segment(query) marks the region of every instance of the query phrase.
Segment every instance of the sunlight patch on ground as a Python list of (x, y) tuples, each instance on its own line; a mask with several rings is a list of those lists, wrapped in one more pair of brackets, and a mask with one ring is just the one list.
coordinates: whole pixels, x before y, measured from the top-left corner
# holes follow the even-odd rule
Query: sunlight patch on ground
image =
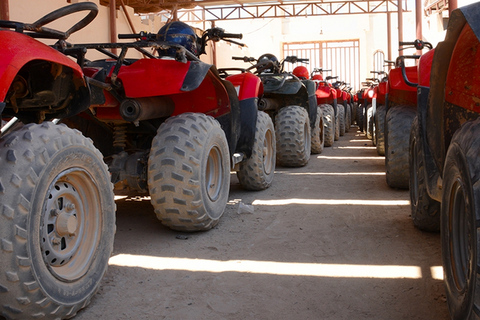
[(356, 175), (366, 176), (375, 175), (385, 175), (385, 172), (293, 172), (279, 171), (275, 171), (275, 173), (287, 175), (302, 175), (311, 176), (309, 175), (315, 176), (313, 175), (330, 176), (343, 175), (347, 176)]
[(443, 266), (433, 266), (429, 269), (431, 269), (432, 278), (436, 280), (444, 280)]
[(379, 265), (332, 264), (312, 263), (279, 262), (265, 261), (237, 260), (222, 261), (218, 260), (196, 259), (166, 257), (158, 257), (138, 255), (119, 254), (110, 258), (109, 263), (111, 265), (127, 267), (135, 267), (156, 270), (179, 270), (195, 272), (210, 272), (214, 273), (229, 272), (235, 272), (295, 276), (331, 277), (334, 278), (373, 278), (392, 279), (401, 278), (418, 279), (422, 278), (421, 268), (417, 266)]
[(410, 200), (369, 200), (347, 199), (303, 199), (293, 198), (291, 199), (267, 200), (254, 200), (252, 204), (255, 205), (267, 205), (272, 206), (279, 205), (302, 204), (325, 205), (368, 205), (391, 206), (410, 206)]
[(371, 150), (376, 149), (374, 150), (378, 149), (374, 146), (337, 146), (339, 147), (334, 147), (334, 149), (373, 149)]
[(324, 159), (343, 160), (380, 160), (385, 161), (385, 158), (380, 156), (368, 157), (355, 156), (351, 157), (333, 156), (316, 156), (317, 159)]

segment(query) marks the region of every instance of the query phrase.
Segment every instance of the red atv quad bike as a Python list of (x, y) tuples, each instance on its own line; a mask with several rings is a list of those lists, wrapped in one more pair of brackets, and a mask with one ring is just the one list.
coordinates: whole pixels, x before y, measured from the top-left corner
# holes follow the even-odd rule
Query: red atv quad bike
[(381, 77), (378, 82), (378, 85), (374, 87), (374, 95), (372, 101), (373, 108), (372, 133), (372, 139), (373, 143), (376, 147), (378, 155), (383, 156), (385, 155), (384, 125), (386, 110), (387, 89), (388, 85), (388, 75), (383, 71), (374, 71), (374, 73), (378, 73), (379, 77)]
[[(190, 26), (178, 21), (164, 25), (157, 34), (144, 33), (119, 36), (124, 39), (135, 38), (141, 39), (132, 43), (77, 44), (66, 47), (63, 52), (77, 57), (79, 63), (88, 77), (92, 92), (91, 104), (88, 111), (64, 120), (69, 126), (77, 128), (93, 139), (106, 159), (112, 174), (112, 181), (120, 193), (149, 194), (158, 219), (165, 225), (176, 230), (195, 231), (211, 229), (217, 224), (225, 209), (228, 198), (231, 168), (236, 168), (241, 186), (251, 190), (262, 190), (268, 188), (273, 180), (275, 164), (274, 134), (266, 114), (258, 111), (257, 104), (261, 91), (261, 81), (255, 76), (243, 74), (231, 79), (234, 83), (221, 78), (216, 68), (199, 60), (199, 56), (204, 53), (207, 41), (225, 40), (237, 43), (227, 38), (241, 38), (241, 34), (229, 34), (218, 28), (207, 29), (199, 38)], [(86, 61), (83, 53), (89, 50), (97, 50), (109, 55), (110, 59)], [(126, 59), (128, 49), (138, 50), (146, 56), (141, 59)], [(121, 52), (118, 57), (108, 53), (107, 48), (120, 48)], [(156, 50), (155, 55), (148, 52), (149, 47)]]
[(337, 100), (336, 96), (337, 94), (336, 90), (332, 87), (331, 83), (323, 79), (323, 72), (332, 71), (330, 70), (325, 70), (322, 68), (315, 68), (312, 72), (311, 79), (317, 83), (317, 88), (315, 93), (317, 100), (317, 105), (320, 106), (323, 115), (324, 131), (324, 144), (327, 148), (333, 146), (335, 138), (335, 110), (337, 110)]
[(300, 79), (307, 89), (308, 93), (309, 103), (309, 107), (317, 105), (316, 110), (315, 121), (311, 129), (311, 154), (320, 154), (323, 150), (325, 146), (325, 135), (324, 116), (323, 111), (316, 98), (316, 93), (315, 89), (317, 84), (311, 79), (308, 69), (304, 66), (296, 66), (292, 72), (298, 79)]
[(445, 40), (437, 45), (435, 49), (422, 56), (419, 61), (418, 98), (418, 107), (411, 131), (410, 140), (410, 182), (411, 214), (415, 226), (423, 230), (435, 231), (440, 229), (445, 289), (449, 311), (452, 319), (480, 319), (480, 313), (480, 222), (480, 157), (480, 87), (478, 81), (480, 70), (480, 34), (479, 30), (480, 2), (453, 11), (450, 17)]
[[(383, 124), (377, 120), (377, 113), (381, 114), (384, 119), (385, 115), (385, 107), (387, 84), (386, 77), (380, 78), (366, 78), (367, 82), (365, 84), (367, 87), (363, 94), (365, 95), (364, 101), (365, 105), (364, 127), (364, 131), (368, 139), (372, 140), (374, 146), (377, 146), (377, 139), (378, 140), (377, 136), (380, 136), (381, 147), (382, 151), (384, 147), (384, 138), (377, 128), (379, 124), (383, 129)], [(371, 73), (386, 74), (385, 72), (380, 71), (371, 71)], [(377, 153), (380, 148), (377, 147)]]
[(348, 90), (349, 90), (348, 84), (343, 81), (337, 81), (332, 84), (337, 92), (337, 101), (339, 108), (339, 136), (343, 136), (347, 132), (350, 130), (351, 122), (351, 117), (352, 113), (351, 111), (350, 104), (351, 96)]
[[(240, 101), (233, 83), (220, 79), (215, 67), (201, 62), (197, 57), (204, 52), (206, 41), (242, 37), (216, 28), (206, 31), (201, 38), (187, 25), (173, 22), (155, 34), (125, 35), (141, 39), (131, 43), (70, 45), (65, 40), (70, 33), (78, 30), (94, 18), (98, 10), (94, 3), (76, 4), (60, 9), (32, 24), (2, 22), (1, 26), (18, 32), (2, 30), (1, 71), (2, 90), (1, 119), (19, 118), (25, 125), (16, 130), (3, 126), (0, 144), (0, 199), (3, 213), (0, 217), (0, 236), (6, 249), (0, 252), (0, 284), (2, 299), (1, 313), (7, 318), (70, 317), (89, 302), (103, 276), (112, 250), (115, 225), (114, 184), (119, 193), (150, 194), (155, 211), (162, 223), (174, 229), (189, 231), (208, 230), (217, 224), (225, 208), (228, 196), (231, 167), (237, 163), (240, 182), (248, 189), (265, 189), (272, 183), (275, 163), (274, 133), (266, 120), (257, 110), (257, 101), (262, 89), (259, 79), (245, 79)], [(86, 18), (65, 33), (41, 27), (57, 18), (82, 10), (90, 11)], [(97, 50), (110, 58), (91, 62), (86, 59), (87, 50)], [(31, 38), (38, 36), (60, 39), (52, 48)], [(144, 59), (126, 59), (128, 49), (135, 49), (144, 55)], [(117, 56), (109, 52), (109, 48), (121, 48), (121, 54)], [(60, 119), (65, 124), (55, 125), (47, 120)], [(76, 57), (76, 63), (65, 55)]]
[(320, 108), (317, 108), (315, 93), (315, 83), (308, 79), (302, 80), (290, 72), (283, 71), (285, 62), (294, 63), (301, 62), (306, 63), (309, 59), (303, 59), (292, 56), (288, 56), (281, 62), (273, 54), (264, 54), (257, 59), (249, 57), (234, 57), (234, 59), (241, 60), (252, 64), (248, 69), (260, 77), (263, 84), (263, 94), (259, 104), (259, 109), (266, 112), (274, 119), (276, 142), (276, 163), (283, 166), (292, 167), (304, 166), (308, 163), (313, 146), (314, 152), (320, 152), (324, 147), (323, 131), (320, 127), (322, 117)]
[[(337, 102), (335, 110), (335, 123), (334, 140), (338, 140), (340, 136), (342, 136), (345, 134), (346, 120), (345, 106), (347, 102), (347, 93), (341, 89), (346, 85), (343, 81), (338, 80), (329, 84), (336, 92), (336, 102)], [(334, 80), (338, 78), (338, 76), (327, 76), (325, 80)]]
[[(417, 90), (416, 86), (419, 78), (419, 71), (417, 66), (405, 66), (405, 59), (419, 59), (420, 55), (414, 55), (406, 56), (399, 56), (396, 60), (396, 67), (390, 70), (388, 78), (388, 82), (385, 124), (384, 132), (385, 144), (385, 155), (386, 177), (387, 184), (393, 188), (408, 189), (409, 182), (408, 163), (408, 150), (409, 152), (408, 138), (410, 130), (415, 114), (417, 106)], [(420, 50), (427, 48), (432, 49), (432, 44), (420, 40), (416, 40), (413, 42), (400, 42), (400, 51), (410, 47)]]
[[(0, 146), (0, 315), (8, 319), (61, 319), (73, 317), (79, 310), (87, 305), (95, 293), (106, 270), (113, 247), (115, 228), (115, 208), (113, 185), (110, 181), (110, 174), (101, 154), (90, 139), (63, 124), (58, 126), (49, 120), (70, 117), (88, 109), (90, 105), (90, 88), (80, 66), (63, 54), (40, 42), (36, 38), (58, 39), (63, 44), (70, 34), (81, 29), (94, 19), (98, 11), (97, 5), (90, 2), (83, 2), (57, 10), (30, 24), (10, 21), (0, 21), (0, 115), (2, 119)], [(45, 27), (48, 23), (80, 11), (86, 11), (85, 17), (65, 32)], [(16, 118), (22, 120), (14, 125)], [(4, 126), (6, 120), (12, 120)]]

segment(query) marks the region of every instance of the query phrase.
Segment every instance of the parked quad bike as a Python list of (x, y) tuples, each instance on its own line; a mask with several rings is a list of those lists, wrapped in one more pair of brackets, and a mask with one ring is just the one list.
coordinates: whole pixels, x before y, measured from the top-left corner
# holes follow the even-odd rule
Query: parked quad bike
[(337, 122), (338, 126), (336, 128), (335, 135), (335, 139), (338, 140), (340, 136), (342, 136), (350, 130), (351, 122), (351, 113), (350, 105), (351, 96), (347, 89), (348, 84), (343, 81), (338, 81), (338, 80), (332, 83), (332, 87), (336, 90), (338, 115), (337, 113)]
[[(266, 189), (272, 182), (275, 164), (275, 135), (268, 116), (257, 111), (257, 103), (262, 84), (258, 78), (246, 76), (240, 87), (240, 99), (232, 82), (220, 78), (215, 68), (198, 60), (207, 41), (242, 37), (216, 28), (207, 31), (199, 38), (186, 24), (174, 23), (161, 29), (158, 35), (144, 33), (122, 37), (141, 39), (136, 42), (72, 45), (65, 41), (70, 33), (81, 29), (96, 16), (98, 9), (95, 4), (87, 2), (72, 5), (58, 10), (31, 24), (2, 21), (1, 27), (25, 32), (0, 31), (2, 41), (0, 110), (2, 119), (19, 119), (21, 124), (2, 126), (2, 137), (0, 141), (0, 190), (1, 215), (0, 236), (3, 245), (0, 251), (0, 293), (2, 297), (1, 314), (8, 318), (69, 318), (89, 303), (103, 276), (112, 250), (115, 225), (115, 208), (113, 188), (122, 193), (150, 195), (158, 218), (170, 228), (188, 231), (207, 230), (215, 226), (223, 213), (228, 197), (230, 170), (235, 163), (242, 184), (249, 189)], [(88, 10), (88, 16), (66, 32), (43, 28), (43, 25), (68, 14)], [(87, 61), (85, 54), (90, 49), (105, 53), (110, 59)], [(32, 38), (41, 36), (60, 39), (50, 48)], [(126, 59), (128, 49), (135, 49), (144, 55), (144, 59)], [(120, 56), (109, 53), (110, 48), (121, 48)], [(64, 124), (56, 125), (48, 121), (59, 118)], [(67, 55), (77, 58), (76, 64)]]
[[(51, 120), (72, 116), (88, 109), (90, 102), (89, 86), (79, 65), (58, 51), (40, 42), (36, 38), (53, 38), (62, 43), (73, 33), (81, 29), (94, 19), (98, 11), (97, 5), (89, 2), (83, 2), (54, 11), (31, 24), (9, 21), (0, 21), (0, 111), (2, 122), (0, 147), (0, 315), (8, 319), (60, 319), (73, 317), (80, 309), (88, 305), (96, 291), (107, 268), (108, 260), (112, 252), (115, 229), (115, 203), (110, 174), (101, 154), (88, 138), (64, 125), (53, 124)], [(85, 17), (65, 32), (45, 27), (48, 23), (80, 11), (86, 11)], [(15, 116), (22, 121), (15, 125)]]
[(476, 79), (480, 71), (480, 52), (478, 48), (480, 44), (479, 22), (480, 4), (476, 3), (453, 11), (450, 17), (445, 40), (437, 45), (435, 49), (422, 56), (419, 62), (420, 79), (418, 81), (418, 108), (410, 137), (410, 194), (413, 223), (420, 229), (434, 231), (440, 228), (445, 289), (449, 311), (452, 319), (480, 319), (480, 271), (479, 260), (480, 234), (479, 230), (480, 204), (479, 180), (480, 176), (480, 164), (478, 155), (480, 151), (480, 126), (479, 109), (480, 88)]
[[(399, 56), (396, 60), (396, 67), (390, 70), (388, 78), (388, 95), (386, 103), (386, 115), (384, 124), (385, 152), (386, 180), (388, 185), (393, 188), (408, 189), (409, 185), (408, 157), (409, 151), (408, 137), (415, 114), (417, 106), (417, 90), (416, 86), (418, 82), (419, 72), (416, 66), (405, 67), (405, 59), (419, 59), (420, 55), (415, 55), (407, 56)], [(400, 51), (405, 49), (410, 46), (419, 50), (426, 48), (433, 48), (430, 43), (419, 40), (412, 42), (400, 42)]]
[[(199, 38), (192, 28), (181, 22), (172, 22), (161, 28), (158, 34), (143, 33), (130, 35), (119, 35), (122, 39), (137, 38), (141, 39), (132, 43), (78, 44), (65, 48), (64, 53), (76, 56), (84, 71), (89, 77), (94, 98), (88, 111), (65, 121), (71, 126), (79, 129), (98, 143), (100, 150), (107, 159), (114, 184), (120, 192), (149, 194), (158, 219), (165, 225), (175, 230), (196, 231), (212, 229), (219, 221), (227, 204), (230, 180), (230, 169), (237, 169), (240, 183), (248, 190), (261, 190), (268, 188), (273, 180), (275, 164), (275, 134), (266, 114), (258, 111), (257, 103), (262, 90), (262, 84), (259, 78), (247, 73), (223, 80), (215, 67), (200, 61), (198, 57), (204, 53), (207, 41), (225, 40), (237, 44), (228, 38), (241, 38), (241, 34), (229, 34), (218, 28), (207, 29)], [(121, 49), (119, 56), (109, 55), (111, 59), (84, 62), (83, 52), (93, 49), (107, 53), (104, 49), (113, 47)], [(128, 49), (135, 49), (144, 54), (145, 58), (135, 60), (124, 58)], [(147, 48), (155, 48), (156, 55), (150, 54)]]
[(264, 86), (264, 91), (258, 106), (260, 110), (264, 111), (275, 119), (276, 153), (276, 161), (280, 166), (297, 167), (306, 165), (309, 161), (312, 148), (312, 142), (323, 141), (321, 137), (312, 139), (311, 132), (322, 134), (323, 130), (315, 130), (319, 127), (321, 110), (317, 107), (315, 93), (315, 83), (310, 80), (302, 80), (293, 74), (284, 70), (284, 63), (308, 62), (308, 59), (300, 59), (291, 55), (280, 62), (273, 54), (264, 54), (257, 59), (249, 57), (233, 57), (246, 62), (255, 63), (249, 69), (259, 76)]
[(373, 72), (378, 74), (380, 78), (377, 85), (374, 89), (374, 95), (372, 101), (372, 105), (374, 105), (374, 109), (372, 123), (372, 137), (373, 143), (377, 150), (377, 154), (381, 156), (385, 156), (385, 140), (384, 133), (386, 109), (387, 90), (388, 82), (388, 75), (383, 71), (377, 71)]
[[(324, 131), (324, 144), (327, 148), (333, 146), (335, 139), (336, 109), (338, 112), (337, 105), (337, 97), (336, 99), (337, 92), (332, 86), (330, 82), (324, 80), (323, 75), (323, 71), (332, 71), (330, 70), (323, 70), (323, 68), (315, 68), (312, 72), (311, 79), (317, 83), (317, 88), (315, 93), (317, 100), (317, 104), (321, 109), (323, 115)], [(331, 79), (328, 76), (327, 79)]]

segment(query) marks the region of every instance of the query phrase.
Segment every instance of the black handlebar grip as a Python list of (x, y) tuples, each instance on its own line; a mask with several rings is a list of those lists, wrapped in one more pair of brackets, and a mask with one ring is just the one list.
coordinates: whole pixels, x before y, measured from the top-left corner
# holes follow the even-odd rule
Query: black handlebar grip
[(118, 38), (121, 39), (133, 39), (142, 37), (143, 36), (140, 32), (140, 34), (118, 34)]
[(239, 33), (240, 34), (228, 33), (223, 33), (222, 37), (225, 38), (232, 38), (241, 39), (243, 38), (243, 34)]
[(399, 43), (400, 46), (409, 45), (415, 45), (415, 42), (402, 42), (404, 41), (400, 42)]

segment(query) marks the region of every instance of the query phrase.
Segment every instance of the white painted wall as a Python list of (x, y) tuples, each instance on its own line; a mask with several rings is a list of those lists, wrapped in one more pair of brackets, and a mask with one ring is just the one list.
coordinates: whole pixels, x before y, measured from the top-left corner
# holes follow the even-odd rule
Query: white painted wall
[[(32, 23), (47, 14), (59, 8), (69, 5), (66, 0), (9, 0), (10, 20), (28, 23)], [(109, 8), (104, 6), (100, 5), (98, 0), (90, 1), (96, 3), (99, 8), (99, 12), (96, 18), (89, 25), (73, 34), (67, 41), (74, 44), (83, 43), (101, 43), (110, 42), (110, 37)], [(68, 30), (72, 25), (84, 18), (87, 12), (79, 12), (53, 22), (47, 25), (47, 27), (63, 31)], [(116, 23), (117, 33), (133, 33), (126, 18), (124, 11), (121, 8), (117, 13)], [(148, 25), (142, 24), (140, 16), (135, 16), (132, 8), (126, 7), (131, 20), (135, 27), (136, 31), (145, 30)], [(90, 59), (95, 59), (105, 56), (92, 51), (86, 56)], [(53, 44), (55, 41), (47, 40), (41, 40), (48, 44)], [(83, 2), (75, 0), (71, 2)], [(160, 20), (156, 23), (160, 26)], [(137, 55), (132, 52), (131, 56)]]

